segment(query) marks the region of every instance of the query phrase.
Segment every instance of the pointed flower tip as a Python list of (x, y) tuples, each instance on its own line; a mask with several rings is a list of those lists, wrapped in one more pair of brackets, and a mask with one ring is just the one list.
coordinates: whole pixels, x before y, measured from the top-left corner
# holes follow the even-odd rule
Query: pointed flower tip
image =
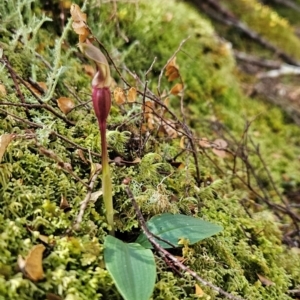
[(100, 49), (89, 43), (79, 43), (79, 47), (82, 52), (83, 52), (85, 56), (94, 61), (97, 67), (97, 72), (94, 77), (92, 82), (92, 86), (95, 87), (101, 88), (105, 87), (109, 87), (111, 83), (110, 69), (106, 58)]

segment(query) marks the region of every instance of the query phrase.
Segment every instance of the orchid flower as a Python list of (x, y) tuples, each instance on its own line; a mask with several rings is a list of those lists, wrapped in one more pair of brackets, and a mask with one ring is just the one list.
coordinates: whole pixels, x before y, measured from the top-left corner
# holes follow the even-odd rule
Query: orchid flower
[(80, 43), (79, 46), (80, 50), (84, 53), (84, 55), (94, 61), (96, 65), (97, 71), (92, 81), (92, 100), (95, 113), (97, 118), (100, 131), (101, 139), (102, 161), (102, 189), (107, 221), (110, 228), (110, 233), (114, 235), (113, 207), (112, 196), (112, 186), (109, 166), (108, 161), (108, 157), (106, 137), (106, 122), (111, 106), (111, 94), (110, 89), (111, 79), (109, 66), (105, 56), (97, 47), (89, 43)]

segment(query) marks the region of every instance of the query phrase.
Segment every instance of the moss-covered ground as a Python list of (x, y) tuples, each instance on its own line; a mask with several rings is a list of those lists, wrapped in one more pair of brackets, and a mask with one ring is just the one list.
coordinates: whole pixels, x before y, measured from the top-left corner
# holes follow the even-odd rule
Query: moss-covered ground
[[(261, 100), (247, 97), (241, 88), (241, 81), (230, 45), (215, 34), (213, 26), (207, 18), (185, 3), (173, 1), (146, 0), (137, 2), (123, 1), (114, 2), (90, 1), (86, 8), (89, 26), (108, 51), (125, 80), (142, 92), (146, 82), (150, 91), (157, 95), (159, 74), (184, 39), (188, 38), (175, 57), (184, 83), (183, 110), (178, 95), (170, 95), (168, 109), (175, 115), (167, 114), (163, 117), (172, 120), (175, 116), (189, 128), (193, 136), (200, 177), (197, 179), (197, 170), (190, 146), (185, 139), (187, 149), (182, 153), (182, 141), (179, 133), (176, 139), (159, 129), (161, 124), (156, 120), (152, 128), (145, 126), (141, 129), (143, 96), (139, 95), (136, 101), (118, 106), (114, 102), (108, 122), (108, 139), (110, 155), (117, 236), (125, 241), (132, 241), (138, 232), (138, 221), (122, 184), (124, 178), (131, 178), (130, 187), (146, 219), (163, 212), (181, 213), (195, 216), (224, 226), (223, 232), (177, 253), (185, 257), (185, 262), (203, 278), (226, 291), (250, 300), (293, 299), (293, 295), (287, 291), (300, 289), (300, 263), (299, 240), (288, 234), (298, 221), (287, 215), (284, 193), (299, 186), (300, 129), (278, 108)], [(85, 70), (88, 63), (76, 47), (77, 39), (68, 22), (70, 5), (69, 1), (53, 2), (19, 0), (0, 3), (1, 27), (0, 31), (1, 65), (0, 135), (7, 133), (15, 135), (9, 144), (0, 163), (0, 299), (50, 299), (51, 293), (68, 300), (121, 299), (104, 265), (103, 256), (103, 239), (108, 232), (101, 195), (87, 207), (79, 231), (66, 235), (79, 211), (80, 203), (86, 197), (88, 183), (95, 163), (101, 162), (99, 133), (96, 120), (90, 103), (86, 103), (91, 97), (90, 77)], [(194, 279), (187, 276), (178, 276), (157, 256), (157, 279), (152, 299), (197, 299)], [(31, 282), (17, 267), (18, 254), (25, 257), (34, 245), (41, 243), (41, 235), (50, 238), (43, 261), (45, 280)], [(201, 138), (227, 140), (228, 152), (225, 159), (198, 145)], [(290, 47), (286, 43), (282, 32), (277, 29), (274, 39), (292, 55), (299, 58), (296, 48), (300, 41), (290, 32)], [(277, 14), (269, 8), (264, 13), (268, 15), (258, 27), (268, 33), (266, 23), (274, 20), (289, 31), (286, 19), (277, 19)], [(69, 96), (77, 106), (66, 116), (58, 109), (56, 99)], [(28, 88), (30, 79), (35, 82), (43, 82), (47, 89), (43, 92), (35, 92), (38, 98), (50, 107), (42, 106)], [(224, 299), (218, 293), (203, 285), (204, 296), (200, 299)], [(163, 75), (159, 89), (169, 92), (174, 84)], [(112, 67), (115, 85), (125, 89), (126, 85)], [(59, 207), (63, 196), (68, 202), (72, 210), (65, 211)], [(246, 20), (252, 16), (247, 7), (255, 2), (242, 1), (247, 12), (242, 17)], [(94, 192), (101, 190), (101, 174), (94, 187)], [(287, 235), (295, 243), (284, 243)], [(52, 151), (53, 156), (45, 155), (46, 150)], [(140, 158), (140, 163), (128, 163)], [(270, 280), (265, 283), (259, 276)]]

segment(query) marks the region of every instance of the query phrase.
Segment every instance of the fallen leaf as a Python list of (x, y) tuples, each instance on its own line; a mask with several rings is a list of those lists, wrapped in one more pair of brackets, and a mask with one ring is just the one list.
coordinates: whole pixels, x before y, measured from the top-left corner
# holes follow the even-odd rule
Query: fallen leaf
[(225, 158), (227, 155), (226, 151), (224, 150), (214, 148), (213, 147), (212, 152), (218, 156), (218, 157)]
[(100, 190), (95, 192), (94, 191), (91, 195), (90, 200), (92, 202), (96, 202), (99, 197), (103, 194), (102, 190)]
[(200, 138), (199, 145), (203, 148), (211, 148), (211, 144), (208, 140), (207, 138), (202, 138), (201, 140)]
[(65, 212), (67, 212), (71, 210), (70, 206), (65, 196), (61, 195), (60, 209), (61, 209)]
[(18, 265), (21, 271), (23, 272), (24, 276), (33, 281), (38, 281), (44, 278), (45, 275), (44, 275), (42, 263), (43, 253), (46, 248), (43, 244), (38, 244), (32, 248), (26, 258), (24, 259), (19, 254), (18, 259)]
[(2, 159), (7, 147), (14, 137), (14, 134), (4, 134), (0, 136), (0, 161), (1, 163)]
[(162, 126), (164, 130), (167, 134), (168, 136), (172, 138), (176, 138), (178, 137), (178, 133), (175, 127), (174, 121), (173, 123), (171, 120), (166, 120), (166, 118), (162, 124)]
[(43, 244), (49, 244), (49, 237), (44, 235), (40, 234), (38, 238)]
[(178, 78), (180, 77), (178, 76), (180, 76), (178, 71), (176, 70), (175, 70), (169, 74), (168, 79), (169, 82), (174, 80)]
[(127, 98), (128, 102), (130, 102), (131, 103), (136, 101), (137, 93), (137, 91), (135, 87), (131, 87), (128, 92)]
[(179, 67), (176, 63), (176, 57), (175, 57), (167, 64), (166, 69), (167, 71), (171, 68), (173, 67), (177, 69), (178, 71), (179, 69)]
[(182, 263), (183, 263), (188, 259), (181, 256), (175, 256), (178, 261)]
[(204, 295), (204, 293), (201, 287), (197, 284), (195, 284), (195, 294), (199, 297), (203, 297)]
[(46, 90), (47, 92), (47, 86), (45, 82), (36, 82), (36, 84), (40, 89), (37, 88), (28, 82), (25, 82), (26, 87), (37, 96), (41, 96)]
[(187, 137), (183, 136), (182, 135), (180, 142), (180, 143), (179, 145), (181, 149), (185, 149), (186, 148), (185, 145), (185, 138)]
[(170, 67), (167, 67), (165, 75), (168, 77), (168, 81), (172, 81), (178, 78), (179, 76), (179, 72), (177, 67), (173, 66), (168, 66)]
[(257, 273), (257, 275), (259, 279), (264, 286), (270, 286), (276, 284), (269, 279)]
[(219, 148), (225, 149), (228, 145), (228, 144), (225, 140), (221, 139), (217, 139), (212, 143), (215, 145)]
[(80, 157), (80, 158), (84, 163), (88, 164), (88, 162), (85, 157), (83, 151), (84, 150), (78, 149), (74, 152)]
[(7, 94), (7, 92), (5, 86), (2, 84), (0, 84), (0, 96), (6, 96)]
[(114, 96), (115, 102), (118, 104), (116, 105), (121, 105), (126, 102), (125, 94), (122, 88), (118, 87), (117, 86), (114, 90), (113, 94)]
[(51, 293), (47, 293), (46, 296), (47, 300), (62, 300), (64, 299), (59, 296), (55, 294)]
[(183, 89), (183, 84), (179, 83), (176, 83), (172, 88), (170, 92), (170, 93), (174, 95), (178, 95)]
[(137, 164), (141, 162), (141, 159), (138, 157), (136, 157), (132, 162), (132, 164)]
[(66, 97), (59, 97), (61, 98), (57, 99), (58, 106), (62, 112), (66, 115), (75, 107), (74, 101), (70, 98)]

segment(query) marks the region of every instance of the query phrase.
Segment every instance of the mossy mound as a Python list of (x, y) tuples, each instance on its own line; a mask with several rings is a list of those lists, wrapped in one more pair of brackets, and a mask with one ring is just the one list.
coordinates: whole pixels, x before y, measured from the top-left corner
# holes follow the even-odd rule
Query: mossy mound
[[(100, 161), (99, 133), (95, 116), (89, 103), (91, 79), (84, 70), (86, 62), (76, 48), (77, 38), (68, 25), (62, 29), (59, 13), (67, 17), (68, 4), (55, 4), (50, 8), (42, 2), (26, 3), (15, 5), (0, 4), (2, 23), (0, 46), (3, 50), (1, 81), (7, 90), (2, 95), (0, 106), (0, 134), (11, 133), (15, 135), (6, 150), (0, 165), (1, 232), (0, 241), (0, 299), (44, 299), (52, 293), (68, 300), (83, 299), (121, 299), (103, 263), (103, 239), (108, 230), (101, 196), (86, 209), (80, 231), (65, 236), (79, 210), (80, 204), (87, 192), (85, 184), (89, 181), (94, 164)], [(198, 182), (194, 157), (189, 150), (182, 153), (181, 137), (173, 138), (158, 131), (159, 123), (150, 133), (144, 148), (140, 149), (140, 125), (143, 99), (140, 95), (136, 103), (121, 106), (113, 105), (108, 123), (108, 138), (110, 152), (117, 236), (125, 241), (130, 241), (136, 237), (138, 223), (134, 211), (122, 184), (124, 178), (131, 178), (130, 187), (146, 219), (163, 212), (190, 214), (224, 226), (223, 232), (194, 246), (186, 247), (181, 255), (186, 259), (185, 263), (202, 277), (230, 293), (249, 299), (293, 299), (287, 290), (300, 288), (300, 268), (299, 249), (286, 247), (282, 242), (283, 227), (291, 221), (288, 217), (281, 218), (257, 196), (263, 187), (275, 206), (281, 201), (255, 151), (248, 153), (259, 180), (250, 177), (251, 191), (238, 178), (247, 178), (243, 163), (237, 161), (236, 173), (232, 172), (233, 159), (216, 157), (208, 150), (196, 149), (201, 178)], [(143, 83), (147, 80), (149, 89), (156, 93), (160, 71), (185, 38), (189, 37), (177, 55), (177, 62), (185, 85), (184, 114), (195, 138), (207, 138), (212, 141), (220, 137), (234, 144), (244, 133), (245, 120), (256, 118), (248, 132), (254, 142), (260, 144), (262, 156), (280, 193), (288, 185), (299, 185), (296, 162), (300, 154), (298, 147), (300, 131), (295, 125), (285, 122), (285, 117), (280, 110), (260, 101), (247, 98), (240, 90), (230, 45), (217, 38), (210, 23), (185, 3), (170, 1), (145, 1), (137, 3), (117, 3), (116, 11), (113, 4), (92, 1), (87, 7), (88, 24), (108, 50), (125, 79), (142, 90), (143, 85), (131, 74), (135, 72)], [(195, 282), (191, 277), (178, 277), (157, 257), (157, 281), (152, 299), (195, 299)], [(45, 279), (37, 282), (30, 281), (16, 268), (18, 255), (26, 256), (33, 245), (41, 243), (41, 235), (47, 236), (50, 240), (43, 263)], [(35, 91), (40, 99), (50, 107), (35, 107), (38, 101), (21, 80), (30, 80), (47, 84), (45, 93)], [(56, 99), (63, 96), (72, 98), (78, 106), (66, 118), (57, 106)], [(180, 121), (182, 117), (179, 96), (170, 96), (169, 108)], [(205, 293), (202, 299), (224, 299), (207, 287), (202, 287)], [(163, 76), (160, 89), (170, 90), (173, 85)], [(67, 200), (72, 209), (66, 212), (59, 207), (63, 197)], [(7, 60), (19, 78), (12, 79), (7, 67)], [(118, 86), (125, 87), (116, 71), (113, 75)], [(273, 283), (264, 286), (259, 276), (269, 279)], [(100, 175), (93, 190), (102, 189)], [(28, 111), (19, 105), (23, 98), (28, 105)], [(156, 56), (156, 60), (146, 79), (145, 74)], [(43, 11), (52, 18), (52, 22), (42, 16)], [(137, 158), (142, 160), (137, 164), (127, 164)], [(44, 155), (51, 150), (54, 156)]]

